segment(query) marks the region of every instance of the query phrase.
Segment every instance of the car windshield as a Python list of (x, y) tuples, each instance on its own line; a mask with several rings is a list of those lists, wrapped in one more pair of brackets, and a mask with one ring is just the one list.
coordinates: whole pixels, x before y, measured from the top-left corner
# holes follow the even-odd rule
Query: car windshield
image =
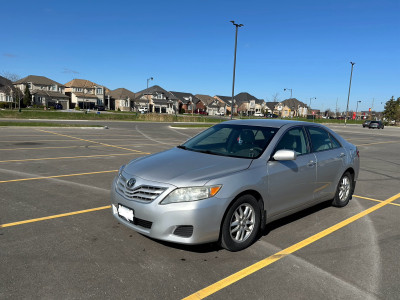
[(187, 150), (216, 155), (253, 159), (257, 158), (261, 155), (275, 134), (279, 130), (276, 128), (254, 126), (219, 124), (208, 129), (191, 139), (182, 145), (177, 147)]

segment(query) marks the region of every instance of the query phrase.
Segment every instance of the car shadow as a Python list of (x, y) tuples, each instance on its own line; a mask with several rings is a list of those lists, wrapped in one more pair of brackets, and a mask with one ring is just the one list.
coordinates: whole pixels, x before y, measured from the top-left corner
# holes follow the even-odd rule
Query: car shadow
[(270, 232), (283, 226), (285, 226), (291, 223), (310, 215), (332, 206), (332, 201), (327, 201), (315, 205), (311, 207), (293, 214), (278, 220), (272, 222), (266, 225), (264, 231), (260, 233), (260, 236), (265, 236), (269, 234)]

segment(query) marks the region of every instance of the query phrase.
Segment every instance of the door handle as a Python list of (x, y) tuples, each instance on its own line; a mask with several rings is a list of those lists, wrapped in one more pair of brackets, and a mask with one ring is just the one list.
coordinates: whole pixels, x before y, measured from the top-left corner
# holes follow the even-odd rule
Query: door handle
[(310, 161), (307, 165), (309, 167), (313, 167), (316, 163), (314, 161)]
[(337, 157), (342, 158), (346, 156), (346, 154), (344, 153), (342, 153)]

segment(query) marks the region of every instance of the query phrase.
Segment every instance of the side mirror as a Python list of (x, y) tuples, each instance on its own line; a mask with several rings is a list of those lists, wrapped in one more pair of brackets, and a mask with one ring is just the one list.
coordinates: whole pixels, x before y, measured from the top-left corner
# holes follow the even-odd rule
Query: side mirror
[(274, 154), (273, 159), (277, 161), (282, 161), (295, 160), (297, 157), (297, 155), (295, 151), (291, 150), (279, 150)]

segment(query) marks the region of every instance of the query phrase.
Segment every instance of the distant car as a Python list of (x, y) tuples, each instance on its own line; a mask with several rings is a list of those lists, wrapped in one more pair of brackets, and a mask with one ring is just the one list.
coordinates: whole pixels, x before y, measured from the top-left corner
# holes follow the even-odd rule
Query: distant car
[(346, 206), (352, 197), (359, 172), (359, 153), (356, 146), (348, 142), (327, 127), (315, 123), (280, 120), (250, 119), (224, 122), (211, 127), (182, 144), (169, 150), (136, 159), (121, 167), (113, 182), (111, 190), (111, 211), (118, 222), (140, 233), (155, 239), (184, 244), (199, 244), (218, 241), (221, 246), (231, 251), (238, 251), (247, 247), (259, 238), (259, 234), (268, 223), (321, 202), (330, 201), (333, 206), (342, 207)]
[(226, 115), (222, 112), (215, 112), (215, 115), (219, 116), (223, 116)]
[(101, 105), (95, 105), (94, 108), (94, 110), (101, 111), (105, 111), (105, 106)]
[(371, 121), (369, 124), (369, 129), (375, 129), (373, 128), (380, 129), (384, 129), (384, 125), (382, 121)]
[(56, 103), (55, 105), (54, 103), (54, 109), (58, 110), (62, 110), (63, 108), (63, 107), (60, 103)]
[(362, 124), (363, 128), (368, 127), (370, 126), (368, 125), (372, 122), (369, 120), (366, 121)]
[(140, 113), (144, 114), (148, 112), (148, 108), (146, 107), (139, 107), (138, 110)]
[(261, 112), (258, 112), (254, 113), (254, 116), (257, 117), (264, 117), (264, 113), (263, 115)]
[(195, 110), (194, 113), (197, 114), (203, 115), (207, 115), (209, 114), (205, 111), (199, 110)]
[(278, 118), (278, 115), (270, 113), (265, 116), (268, 118)]

